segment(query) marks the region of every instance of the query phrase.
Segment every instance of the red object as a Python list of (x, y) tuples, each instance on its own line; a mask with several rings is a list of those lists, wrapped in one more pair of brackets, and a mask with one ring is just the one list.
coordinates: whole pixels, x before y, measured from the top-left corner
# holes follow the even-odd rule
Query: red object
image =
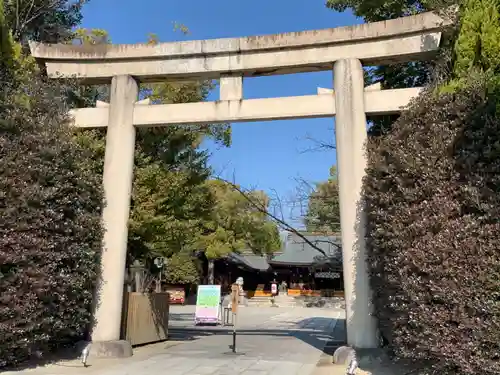
[(167, 291), (169, 294), (169, 300), (171, 304), (184, 304), (185, 302), (185, 292), (183, 288), (168, 288)]

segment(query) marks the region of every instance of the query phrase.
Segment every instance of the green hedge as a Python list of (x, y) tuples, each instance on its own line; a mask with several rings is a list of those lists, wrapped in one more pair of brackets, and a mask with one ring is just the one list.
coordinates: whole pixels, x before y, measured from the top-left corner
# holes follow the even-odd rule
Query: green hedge
[(500, 96), (496, 93), (487, 92), (481, 84), (475, 84), (454, 94), (440, 95), (429, 93), (422, 95), (394, 125), (390, 133), (371, 140), (369, 146), (370, 161), (365, 182), (365, 193), (369, 215), (369, 263), (375, 308), (380, 330), (395, 358), (409, 361), (423, 368), (420, 374), (478, 374), (487, 375), (500, 374), (500, 121), (497, 110)]
[(91, 321), (92, 297), (98, 274), (102, 233), (100, 215), (102, 198), (101, 177), (91, 174), (85, 164), (88, 155), (73, 142), (66, 120), (67, 109), (64, 104), (64, 89), (33, 76), (29, 85), (21, 85), (15, 88), (8, 87), (8, 82), (0, 80), (0, 368), (17, 364), (84, 337)]

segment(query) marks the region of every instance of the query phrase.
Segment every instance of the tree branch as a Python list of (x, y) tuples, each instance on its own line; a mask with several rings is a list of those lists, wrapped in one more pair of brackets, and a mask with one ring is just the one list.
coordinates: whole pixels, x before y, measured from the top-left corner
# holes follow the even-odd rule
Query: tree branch
[[(320, 152), (336, 150), (335, 142), (329, 143), (331, 142), (327, 142), (321, 141), (315, 138), (310, 135), (306, 135), (305, 139), (313, 144), (309, 147), (299, 152), (302, 154), (309, 152)], [(335, 130), (332, 127), (332, 131), (334, 135)]]
[[(232, 182), (219, 177), (214, 177), (218, 180), (225, 183), (241, 195), (260, 212), (266, 215), (275, 222), (283, 229), (294, 234), (301, 239), (307, 244), (327, 258), (332, 258), (324, 250), (318, 247), (315, 243), (319, 243), (319, 241), (314, 240), (312, 241), (308, 238), (302, 233), (294, 228), (283, 219), (281, 219), (276, 215), (272, 213), (262, 204), (251, 197), (250, 194), (238, 185)], [(329, 243), (339, 249), (341, 248), (339, 245), (330, 241)], [(319, 240), (326, 243), (328, 240)]]

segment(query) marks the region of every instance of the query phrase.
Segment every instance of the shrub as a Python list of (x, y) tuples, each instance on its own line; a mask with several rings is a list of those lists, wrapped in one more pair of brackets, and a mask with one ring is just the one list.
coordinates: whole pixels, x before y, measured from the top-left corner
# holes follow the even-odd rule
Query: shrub
[(478, 374), (491, 375), (500, 373), (500, 120), (497, 109), (500, 97), (497, 92), (488, 93), (482, 85), (474, 84), (453, 94), (439, 95), (428, 93), (420, 97), (398, 120), (390, 133), (370, 141), (368, 149), (370, 159), (365, 184), (368, 216), (368, 260), (374, 297), (375, 312), (379, 322), (379, 328), (395, 358), (410, 361), (419, 366), (421, 374)]
[(32, 76), (31, 83), (9, 88), (6, 81), (0, 82), (0, 336), (0, 367), (15, 365), (34, 356), (39, 356), (56, 347), (83, 338), (91, 322), (91, 307), (93, 291), (98, 275), (102, 234), (100, 216), (102, 198), (100, 177), (91, 173), (85, 164), (86, 152), (74, 143), (67, 122), (63, 91), (61, 87)]

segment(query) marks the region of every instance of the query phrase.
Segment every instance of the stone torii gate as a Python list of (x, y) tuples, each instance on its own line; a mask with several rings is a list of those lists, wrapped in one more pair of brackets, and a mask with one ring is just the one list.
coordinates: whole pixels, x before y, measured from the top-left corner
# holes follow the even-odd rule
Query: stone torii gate
[[(111, 97), (109, 105), (101, 102), (95, 107), (73, 110), (74, 126), (86, 128), (107, 127), (106, 149), (103, 181), (106, 204), (103, 213), (105, 229), (102, 262), (102, 280), (98, 306), (95, 312), (96, 324), (92, 333), (92, 341), (105, 350), (131, 354), (130, 345), (119, 341), (130, 203), (134, 161), (135, 127), (167, 126), (173, 124), (227, 123), (301, 118), (336, 117), (336, 142), (340, 203), (344, 281), (345, 289), (348, 345), (361, 348), (378, 347), (376, 324), (371, 314), (371, 296), (365, 260), (365, 216), (360, 201), (366, 164), (365, 145), (367, 137), (366, 115), (380, 115), (400, 112), (419, 92), (419, 88), (383, 90), (378, 87), (364, 88), (363, 65), (379, 65), (431, 58), (439, 48), (444, 20), (431, 12), (382, 22), (346, 27), (262, 36), (163, 43), (152, 46), (143, 44), (86, 46), (30, 44), (32, 55), (45, 64), (49, 77), (79, 77), (87, 84), (111, 84)], [(333, 90), (319, 89), (316, 95), (246, 100), (243, 96), (243, 77), (333, 70)], [(182, 104), (154, 105), (138, 100), (138, 82), (156, 82), (167, 79), (220, 79), (220, 101)]]

